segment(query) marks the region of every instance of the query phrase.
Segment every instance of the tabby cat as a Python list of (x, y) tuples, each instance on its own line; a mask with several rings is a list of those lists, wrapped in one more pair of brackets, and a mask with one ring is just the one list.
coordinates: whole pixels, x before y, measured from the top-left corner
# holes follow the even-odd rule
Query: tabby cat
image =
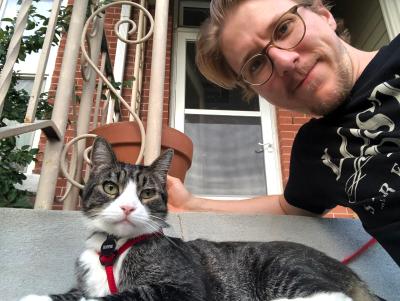
[[(180, 239), (162, 235), (162, 228), (166, 227), (167, 203), (166, 178), (173, 154), (172, 150), (165, 151), (151, 166), (132, 165), (118, 162), (109, 144), (102, 138), (96, 138), (92, 152), (92, 169), (90, 178), (82, 193), (82, 208), (92, 232), (87, 241), (87, 247), (77, 261), (77, 287), (62, 295), (38, 296), (32, 295), (24, 297), (22, 301), (83, 300), (155, 300), (192, 301), (201, 300), (232, 301), (259, 300), (356, 301), (368, 301), (379, 300), (368, 291), (365, 284), (346, 266), (316, 250), (297, 243), (285, 242), (214, 242), (203, 240), (197, 240), (185, 242)], [(131, 247), (118, 256), (113, 254), (131, 238), (135, 238)], [(108, 276), (103, 264), (111, 266), (112, 274)], [(108, 282), (107, 277), (114, 277), (114, 282)], [(102, 264), (98, 258), (102, 255)]]

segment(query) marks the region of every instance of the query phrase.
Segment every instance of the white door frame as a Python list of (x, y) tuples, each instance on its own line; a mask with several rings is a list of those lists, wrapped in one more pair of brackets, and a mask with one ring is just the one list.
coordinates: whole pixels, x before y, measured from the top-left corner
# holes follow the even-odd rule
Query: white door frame
[(390, 40), (394, 39), (400, 32), (400, 4), (399, 0), (379, 0), (382, 12), (387, 30)]
[[(282, 180), (279, 149), (279, 143), (277, 135), (277, 124), (275, 107), (270, 104), (264, 99), (260, 97), (260, 112), (227, 111), (223, 111), (225, 116), (249, 116), (260, 117), (261, 121), (264, 149), (265, 170), (267, 191), (269, 195), (282, 194)], [(186, 64), (184, 60), (186, 57), (186, 41), (195, 41), (198, 33), (198, 29), (188, 28), (178, 28), (176, 31), (175, 55), (174, 56), (173, 71), (172, 94), (170, 108), (171, 126), (178, 130), (184, 132), (184, 118), (185, 114), (192, 113), (191, 110), (185, 109), (185, 84)], [(204, 110), (204, 113), (215, 115), (221, 113), (221, 111)]]

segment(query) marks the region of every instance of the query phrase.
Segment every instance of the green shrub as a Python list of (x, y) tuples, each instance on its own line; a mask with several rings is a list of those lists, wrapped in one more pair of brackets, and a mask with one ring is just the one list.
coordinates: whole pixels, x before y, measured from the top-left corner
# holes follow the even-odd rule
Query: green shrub
[[(21, 184), (27, 178), (21, 170), (35, 160), (35, 156), (38, 152), (38, 149), (33, 149), (28, 145), (18, 148), (16, 144), (16, 137), (0, 139), (0, 207), (32, 208), (32, 204), (29, 200), (29, 193), (25, 190), (21, 190), (15, 187), (16, 184)], [(39, 51), (42, 47), (49, 19), (38, 13), (35, 4), (40, 0), (35, 0), (30, 9), (27, 27), (30, 33), (22, 38), (21, 45), (17, 62), (26, 60), (27, 55)], [(14, 72), (12, 76), (11, 84), (5, 100), (4, 106), (0, 120), (0, 127), (6, 126), (5, 120), (14, 120), (19, 122), (23, 122), (29, 99), (29, 94), (24, 90), (17, 90), (16, 86), (20, 77), (18, 73)], [(5, 64), (7, 51), (13, 34), (16, 22), (16, 18), (2, 18), (2, 26), (0, 29), (0, 72)], [(67, 30), (70, 19), (71, 11), (71, 7), (61, 7), (53, 42), (55, 46), (59, 43), (62, 33)], [(39, 119), (46, 119), (50, 118), (52, 107), (49, 103), (47, 93), (41, 94), (36, 116)]]

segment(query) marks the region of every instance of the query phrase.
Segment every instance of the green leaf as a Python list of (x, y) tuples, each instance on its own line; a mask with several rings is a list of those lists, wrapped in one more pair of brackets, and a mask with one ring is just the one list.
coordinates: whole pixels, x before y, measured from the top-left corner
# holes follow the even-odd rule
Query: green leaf
[(9, 191), (6, 197), (7, 197), (7, 198), (10, 203), (14, 202), (17, 196), (17, 190), (15, 189), (10, 191)]
[(36, 27), (36, 23), (32, 21), (28, 20), (26, 29), (29, 30), (31, 30), (35, 28)]
[(30, 154), (34, 155), (37, 155), (39, 151), (39, 149), (37, 148), (32, 148), (34, 149), (30, 149), (29, 153), (30, 151)]
[(15, 20), (11, 18), (2, 18), (1, 21), (4, 22), (12, 22)]
[(14, 201), (12, 205), (13, 208), (24, 208), (29, 209), (33, 208), (32, 204), (28, 201), (27, 196), (21, 196)]

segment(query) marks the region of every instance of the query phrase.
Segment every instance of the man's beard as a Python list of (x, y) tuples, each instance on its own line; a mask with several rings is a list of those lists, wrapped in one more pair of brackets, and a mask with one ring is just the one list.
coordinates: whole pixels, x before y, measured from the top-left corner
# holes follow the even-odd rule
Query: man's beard
[(343, 46), (342, 58), (338, 64), (338, 69), (336, 72), (338, 81), (334, 89), (329, 96), (325, 100), (320, 102), (314, 106), (310, 108), (310, 114), (317, 116), (324, 116), (332, 112), (340, 106), (346, 99), (349, 95), (352, 88), (354, 84), (352, 80), (353, 74), (352, 62), (346, 48)]

